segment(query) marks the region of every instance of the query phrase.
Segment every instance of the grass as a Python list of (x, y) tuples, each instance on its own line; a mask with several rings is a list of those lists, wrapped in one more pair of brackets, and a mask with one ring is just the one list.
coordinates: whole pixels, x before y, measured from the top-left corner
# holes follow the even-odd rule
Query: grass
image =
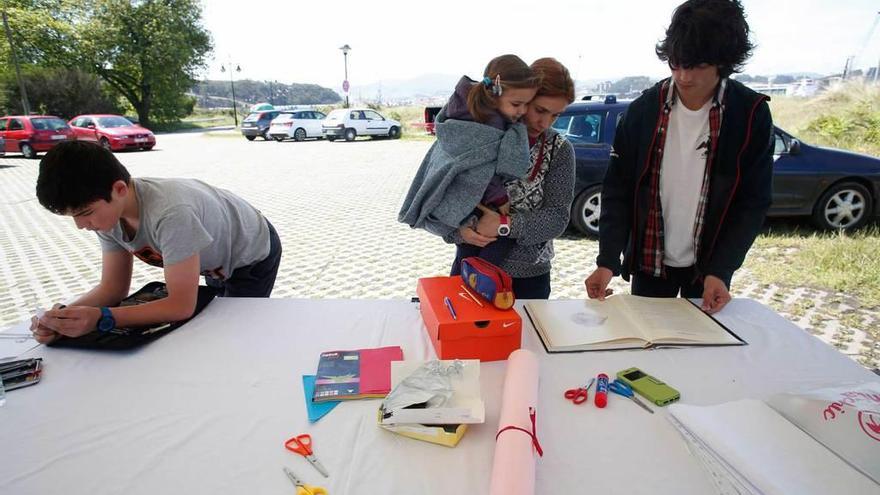
[[(848, 295), (857, 299), (859, 304), (871, 309), (880, 309), (880, 258), (877, 247), (880, 237), (880, 225), (876, 222), (853, 233), (827, 232), (816, 231), (800, 222), (796, 226), (790, 221), (770, 219), (764, 231), (756, 240), (745, 266), (760, 283), (791, 287), (809, 287)], [(880, 157), (880, 86), (848, 81), (810, 98), (774, 96), (770, 103), (774, 123), (809, 144), (846, 149)]]
[(767, 228), (756, 240), (745, 266), (759, 282), (791, 287), (810, 287), (854, 296), (864, 307), (880, 309), (880, 258), (877, 247), (880, 236), (880, 225), (874, 224), (852, 233), (832, 232), (818, 232), (808, 228), (770, 221)]
[[(233, 117), (229, 111), (217, 111), (198, 108), (191, 115), (177, 122), (159, 123), (153, 125), (153, 130), (157, 132), (171, 132), (203, 129), (222, 126), (233, 126), (235, 122)], [(245, 117), (240, 115), (239, 120)]]
[(870, 85), (858, 82), (849, 82), (830, 89), (812, 98), (774, 96), (770, 103), (774, 121), (778, 125), (792, 134), (810, 144), (846, 149), (875, 156), (880, 156), (880, 85)]

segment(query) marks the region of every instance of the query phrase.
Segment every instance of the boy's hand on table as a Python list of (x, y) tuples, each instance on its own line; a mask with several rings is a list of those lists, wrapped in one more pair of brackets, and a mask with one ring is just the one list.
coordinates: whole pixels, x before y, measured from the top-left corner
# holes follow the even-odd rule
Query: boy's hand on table
[(709, 314), (714, 314), (721, 310), (731, 299), (728, 289), (723, 281), (717, 277), (708, 274), (704, 279), (704, 287), (702, 307), (703, 311)]
[(45, 314), (40, 320), (40, 326), (45, 327), (59, 334), (71, 337), (77, 337), (88, 333), (95, 330), (98, 322), (101, 316), (100, 308), (88, 306), (68, 306), (68, 307), (49, 310)]
[[(38, 309), (37, 314), (31, 318), (31, 323), (30, 330), (33, 334), (36, 341), (42, 344), (46, 344), (56, 339), (60, 334), (42, 324), (41, 321), (46, 312)], [(52, 308), (52, 310), (62, 308), (65, 306), (57, 302)]]
[(585, 286), (587, 290), (588, 297), (591, 299), (596, 299), (603, 301), (608, 296), (612, 295), (613, 290), (607, 288), (608, 285), (613, 276), (613, 272), (609, 269), (604, 267), (597, 267), (593, 272), (585, 281)]

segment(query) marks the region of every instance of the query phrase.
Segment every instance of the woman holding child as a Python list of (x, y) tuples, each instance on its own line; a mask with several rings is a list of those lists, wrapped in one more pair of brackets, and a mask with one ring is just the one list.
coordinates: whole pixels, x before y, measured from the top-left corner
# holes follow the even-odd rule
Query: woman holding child
[[(527, 130), (530, 165), (525, 175), (504, 182), (509, 204), (508, 212), (488, 207), (484, 204), (478, 205), (481, 215), (478, 220), (461, 226), (443, 239), (456, 244), (457, 248), (451, 274), (459, 274), (461, 258), (474, 255), (474, 250), (484, 249), (500, 241), (511, 243), (500, 259), (490, 260), (509, 273), (513, 279), (513, 289), (516, 297), (522, 299), (544, 299), (549, 298), (551, 262), (554, 255), (553, 240), (564, 232), (568, 224), (574, 189), (575, 173), (574, 151), (570, 143), (550, 127), (554, 121), (574, 99), (574, 84), (567, 69), (553, 58), (541, 58), (529, 66), (539, 82), (533, 99), (529, 102), (521, 120)], [(487, 78), (496, 79), (498, 74), (486, 73)], [(509, 228), (498, 230), (505, 223)], [(506, 230), (507, 236), (498, 235)], [(503, 74), (499, 81), (504, 85)]]

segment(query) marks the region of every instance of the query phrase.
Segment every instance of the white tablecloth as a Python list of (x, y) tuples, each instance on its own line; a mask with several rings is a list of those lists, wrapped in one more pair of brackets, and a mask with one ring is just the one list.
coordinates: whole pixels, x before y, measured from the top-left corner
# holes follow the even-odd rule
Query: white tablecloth
[[(0, 408), (0, 492), (4, 494), (138, 494), (203, 493), (208, 494), (295, 493), (280, 467), (288, 466), (308, 482), (326, 487), (331, 494), (407, 494), (486, 493), (506, 362), (482, 363), (481, 378), (487, 423), (472, 426), (455, 449), (400, 437), (376, 427), (377, 400), (344, 402), (315, 425), (307, 422), (300, 375), (314, 373), (320, 351), (401, 345), (406, 359), (424, 360), (435, 356), (415, 304), (404, 301), (249, 299), (217, 299), (192, 322), (140, 350), (118, 353), (38, 347), (25, 355), (44, 357), (45, 369), (41, 384), (8, 393), (7, 404)], [(749, 397), (763, 399), (774, 393), (844, 382), (875, 380), (876, 376), (765, 307), (751, 300), (734, 300), (719, 317), (750, 346), (547, 355), (526, 318), (523, 327), (523, 347), (537, 352), (541, 366), (538, 434), (545, 456), (537, 461), (537, 493), (711, 493), (712, 485), (660, 408), (653, 416), (623, 398), (613, 397), (604, 411), (588, 403), (577, 407), (562, 398), (564, 391), (603, 371), (610, 375), (635, 365), (680, 389), (683, 403), (703, 405)], [(283, 441), (300, 432), (312, 434), (316, 454), (330, 472), (330, 479), (323, 479), (303, 458), (284, 450)]]

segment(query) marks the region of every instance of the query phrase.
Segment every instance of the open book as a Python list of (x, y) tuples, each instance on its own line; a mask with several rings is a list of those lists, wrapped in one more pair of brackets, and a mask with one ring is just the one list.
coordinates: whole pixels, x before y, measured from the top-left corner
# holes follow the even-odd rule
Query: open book
[(651, 298), (623, 294), (610, 297), (604, 301), (588, 300), (535, 300), (525, 303), (525, 309), (543, 344), (548, 352), (570, 352), (646, 348), (656, 346), (704, 346), (745, 345), (744, 341), (688, 300), (683, 298)]

